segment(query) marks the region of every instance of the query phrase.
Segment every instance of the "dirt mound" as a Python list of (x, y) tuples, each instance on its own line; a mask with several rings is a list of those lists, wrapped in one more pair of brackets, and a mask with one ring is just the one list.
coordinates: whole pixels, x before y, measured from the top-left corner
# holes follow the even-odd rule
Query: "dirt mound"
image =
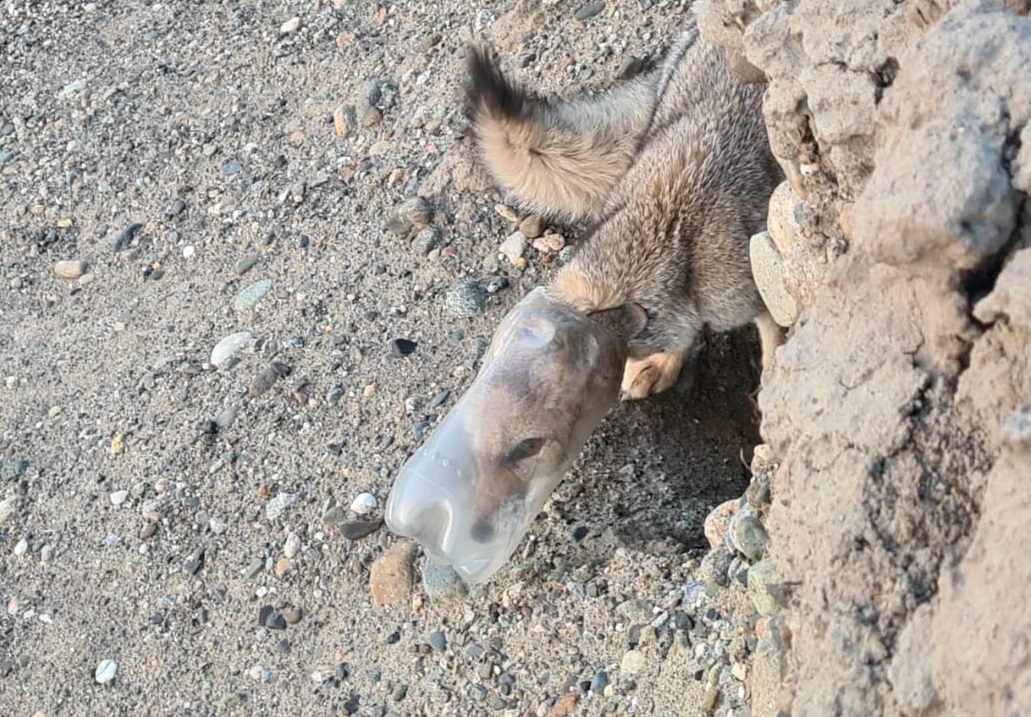
[[(1031, 225), (1027, 202), (1031, 161), (1031, 26), (1024, 3), (826, 2), (703, 4), (708, 34), (738, 48), (769, 82), (765, 109), (774, 148), (792, 180), (774, 196), (768, 246), (774, 250), (763, 295), (785, 297), (791, 335), (764, 381), (762, 433), (776, 459), (773, 469), (757, 466), (768, 477), (772, 499), (765, 516), (782, 597), (779, 613), (791, 629), (794, 670), (778, 703), (799, 715), (1014, 715), (1031, 713), (1031, 611), (1025, 599), (1031, 573), (1031, 539), (1021, 527), (1029, 513), (1031, 362)], [(778, 700), (756, 700), (753, 714), (772, 714)]]

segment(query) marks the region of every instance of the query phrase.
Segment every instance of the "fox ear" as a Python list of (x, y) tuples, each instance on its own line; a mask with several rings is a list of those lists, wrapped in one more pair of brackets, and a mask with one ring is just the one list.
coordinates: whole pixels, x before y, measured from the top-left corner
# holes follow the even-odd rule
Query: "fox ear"
[(641, 333), (647, 325), (648, 321), (647, 313), (638, 303), (629, 302), (620, 306), (595, 312), (588, 315), (590, 319), (604, 326), (618, 336), (621, 340), (628, 342)]

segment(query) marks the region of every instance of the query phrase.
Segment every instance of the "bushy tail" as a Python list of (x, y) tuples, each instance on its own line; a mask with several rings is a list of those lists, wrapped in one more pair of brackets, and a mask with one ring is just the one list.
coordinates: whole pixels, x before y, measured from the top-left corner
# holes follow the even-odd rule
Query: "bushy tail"
[(515, 85), (494, 66), (485, 46), (470, 47), (466, 93), (466, 112), (472, 126), (479, 149), (490, 172), (503, 189), (514, 194), (524, 209), (548, 216), (572, 219), (599, 218), (607, 195), (628, 168), (652, 114), (657, 77), (652, 73), (640, 75), (616, 88), (596, 96), (585, 96), (553, 104)]

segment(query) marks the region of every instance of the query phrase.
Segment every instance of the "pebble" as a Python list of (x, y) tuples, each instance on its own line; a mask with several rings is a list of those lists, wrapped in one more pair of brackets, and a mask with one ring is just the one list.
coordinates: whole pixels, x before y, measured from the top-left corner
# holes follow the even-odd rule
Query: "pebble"
[(600, 695), (604, 694), (605, 689), (609, 684), (609, 675), (603, 670), (599, 670), (593, 677), (590, 683), (590, 691), (596, 694)]
[(303, 617), (303, 612), (300, 608), (292, 607), (292, 606), (283, 609), (282, 613), (283, 617), (287, 624), (296, 624), (300, 622)]
[(370, 493), (365, 492), (358, 495), (352, 502), (350, 508), (353, 512), (359, 515), (365, 515), (374, 510), (377, 506), (377, 500), (375, 496)]
[(286, 621), (282, 614), (276, 612), (272, 612), (266, 616), (263, 624), (266, 627), (273, 630), (285, 630), (287, 625)]
[(270, 521), (279, 518), (284, 513), (286, 509), (295, 504), (297, 499), (295, 494), (280, 492), (266, 504), (266, 513), (267, 517)]
[(386, 228), (391, 232), (400, 236), (406, 235), (414, 227), (422, 227), (428, 224), (432, 216), (432, 210), (428, 202), (421, 197), (416, 196), (406, 200), (393, 211), (386, 221)]
[(222, 339), (214, 348), (211, 355), (210, 362), (215, 367), (220, 368), (230, 360), (235, 354), (246, 346), (252, 341), (253, 337), (250, 332), (242, 331), (228, 336)]
[(415, 551), (415, 545), (407, 541), (395, 543), (389, 550), (374, 561), (370, 567), (369, 588), (374, 602), (379, 605), (384, 605), (396, 603), (407, 598), (412, 588), (412, 562)]
[(345, 138), (349, 135), (356, 123), (354, 107), (341, 104), (336, 107), (333, 112), (334, 130), (338, 137)]
[(621, 671), (627, 675), (635, 675), (645, 668), (646, 660), (644, 655), (640, 650), (628, 650), (624, 655), (621, 661)]
[(751, 562), (755, 563), (760, 560), (766, 551), (769, 540), (768, 535), (759, 521), (754, 517), (742, 511), (737, 514), (731, 521), (729, 535), (734, 548)]
[(234, 309), (238, 312), (246, 311), (253, 308), (268, 292), (271, 288), (272, 284), (271, 280), (266, 278), (253, 283), (238, 293), (234, 300)]
[(524, 255), (527, 245), (527, 241), (521, 232), (516, 231), (509, 235), (502, 243), (499, 247), (499, 251), (510, 262), (514, 264)]
[(227, 161), (221, 165), (221, 172), (223, 176), (231, 176), (237, 174), (242, 171), (242, 165), (236, 161)]
[(54, 268), (54, 273), (58, 278), (68, 280), (74, 280), (79, 278), (85, 274), (88, 268), (86, 262), (79, 260), (63, 260), (55, 263)]
[(95, 670), (95, 679), (98, 684), (107, 684), (113, 681), (117, 673), (119, 665), (116, 661), (109, 659), (104, 659), (99, 662)]
[(124, 489), (110, 493), (109, 497), (112, 504), (116, 506), (122, 505), (125, 502), (129, 495), (129, 491)]
[(284, 542), (283, 551), (284, 556), (289, 559), (293, 559), (299, 551), (301, 546), (301, 538), (294, 532), (290, 532)]
[(403, 338), (396, 338), (391, 343), (391, 355), (396, 358), (400, 358), (409, 355), (415, 351), (417, 347), (417, 342)]
[(710, 512), (704, 522), (704, 533), (709, 543), (711, 549), (716, 549), (722, 545), (724, 537), (727, 533), (733, 517), (739, 510), (740, 504), (740, 499), (731, 499), (719, 505)]
[(532, 214), (524, 218), (519, 225), (519, 231), (528, 239), (534, 239), (542, 235), (546, 226), (546, 221), (540, 215)]
[(757, 612), (761, 615), (769, 614), (776, 605), (776, 600), (767, 589), (774, 577), (774, 563), (768, 559), (764, 559), (750, 567), (747, 574), (747, 593)]
[(506, 288), (511, 284), (507, 276), (499, 275), (493, 277), (488, 284), (486, 288), (487, 294), (492, 295)]
[(243, 275), (255, 266), (260, 261), (260, 254), (252, 253), (239, 258), (235, 265), (235, 270), (238, 275)]
[(280, 34), (284, 35), (293, 33), (299, 29), (301, 22), (299, 17), (295, 16), (282, 24), (280, 28)]
[(113, 251), (117, 253), (122, 251), (129, 247), (138, 231), (144, 227), (144, 223), (131, 223), (122, 230), (117, 237), (113, 245)]
[(272, 388), (272, 387), (279, 378), (279, 374), (275, 369), (273, 365), (268, 365), (252, 380), (248, 387), (248, 394), (252, 397), (256, 398), (262, 395)]
[(28, 467), (28, 461), (21, 459), (13, 459), (3, 463), (0, 467), (0, 479), (5, 481), (15, 479), (24, 474)]
[(412, 242), (412, 250), (423, 256), (427, 256), (432, 251), (439, 245), (441, 238), (441, 231), (437, 227), (427, 226), (419, 231)]
[(605, 7), (605, 2), (599, 0), (582, 6), (574, 12), (574, 18), (580, 21), (584, 21), (597, 15), (603, 11)]
[(182, 252), (183, 257), (188, 260), (193, 258), (196, 253), (196, 249), (192, 245), (188, 245), (183, 247)]
[(719, 695), (718, 689), (713, 685), (707, 685), (699, 706), (702, 713), (706, 713), (711, 712), (714, 708)]
[(445, 563), (441, 563), (428, 559), (423, 567), (423, 587), (431, 602), (442, 605), (452, 604), (461, 601), (467, 594), (467, 586), (451, 565)]
[(518, 216), (514, 209), (505, 204), (499, 204), (494, 205), (495, 212), (500, 216), (510, 222), (515, 222), (518, 220)]
[(427, 638), (427, 644), (434, 650), (438, 652), (443, 652), (446, 648), (446, 637), (442, 631), (434, 631), (429, 634)]
[(186, 204), (184, 200), (180, 198), (178, 198), (171, 203), (165, 210), (166, 217), (173, 218), (181, 214), (185, 210)]
[(578, 701), (578, 695), (574, 693), (570, 693), (559, 699), (548, 713), (546, 717), (568, 717), (576, 708)]
[(228, 528), (226, 521), (218, 517), (211, 517), (208, 522), (208, 527), (214, 534), (219, 535), (223, 534)]
[(534, 240), (533, 246), (537, 251), (544, 252), (559, 252), (565, 248), (566, 244), (564, 236), (556, 233), (552, 233), (540, 237)]
[(341, 531), (345, 538), (352, 540), (358, 540), (370, 535), (380, 528), (383, 522), (382, 519), (370, 520), (346, 521), (341, 523), (337, 526)]
[(13, 550), (14, 555), (17, 557), (24, 555), (28, 550), (29, 545), (27, 539), (23, 537), (16, 544)]
[(466, 318), (474, 316), (482, 312), (486, 302), (487, 292), (477, 281), (469, 280), (458, 285), (449, 291), (445, 298), (445, 311), (454, 318)]

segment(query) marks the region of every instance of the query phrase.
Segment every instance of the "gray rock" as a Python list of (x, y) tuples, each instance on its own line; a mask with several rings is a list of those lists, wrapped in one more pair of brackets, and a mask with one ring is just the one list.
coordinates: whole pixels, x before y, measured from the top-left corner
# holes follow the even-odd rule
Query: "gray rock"
[(776, 605), (775, 597), (768, 588), (774, 577), (774, 563), (767, 558), (749, 568), (747, 578), (747, 593), (758, 614), (765, 615), (772, 611)]
[(249, 332), (243, 331), (228, 336), (221, 340), (213, 349), (210, 359), (210, 363), (217, 368), (223, 367), (235, 354), (241, 350), (251, 342), (253, 337)]
[(423, 256), (426, 256), (439, 245), (441, 238), (441, 232), (437, 227), (427, 226), (418, 232), (412, 243), (412, 250)]
[(427, 638), (427, 644), (434, 650), (438, 652), (443, 652), (446, 648), (446, 638), (442, 631), (434, 631), (429, 634)]
[(517, 231), (509, 235), (499, 247), (499, 252), (505, 256), (509, 262), (514, 263), (524, 255), (527, 247), (527, 242), (526, 238), (522, 233)]
[(609, 675), (603, 670), (599, 670), (593, 677), (590, 683), (590, 690), (595, 694), (602, 695), (609, 682)]
[(427, 560), (423, 568), (423, 586), (431, 602), (444, 605), (461, 601), (467, 595), (467, 587), (458, 574), (450, 565)]
[(581, 7), (573, 13), (576, 20), (583, 21), (589, 19), (599, 14), (604, 10), (606, 5), (605, 2), (599, 0), (595, 2), (591, 2)]
[(21, 459), (13, 459), (3, 463), (0, 467), (0, 480), (13, 480), (24, 474), (28, 467), (28, 461)]
[(88, 268), (86, 262), (78, 260), (63, 260), (55, 263), (54, 268), (54, 273), (58, 278), (68, 280), (74, 280), (79, 278), (85, 274)]
[(388, 218), (386, 224), (386, 228), (393, 233), (402, 236), (406, 235), (414, 228), (421, 228), (428, 224), (432, 216), (432, 210), (428, 202), (421, 197), (416, 196), (408, 199), (398, 206)]
[(239, 292), (234, 300), (234, 309), (238, 312), (246, 311), (252, 309), (268, 292), (271, 289), (272, 283), (270, 279), (262, 279), (248, 286)]
[(486, 301), (487, 291), (478, 282), (470, 280), (460, 284), (449, 291), (445, 298), (445, 309), (450, 316), (457, 318), (465, 318), (475, 316), (483, 310)]
[(524, 218), (519, 225), (519, 231), (528, 239), (534, 239), (542, 235), (546, 226), (546, 221), (539, 215), (533, 214)]
[(255, 266), (260, 259), (260, 254), (252, 253), (240, 258), (235, 265), (235, 270), (238, 275), (243, 275)]
[(95, 678), (96, 682), (103, 685), (112, 682), (117, 674), (119, 665), (116, 661), (109, 659), (105, 659), (100, 661), (95, 670)]
[(739, 511), (731, 521), (729, 533), (731, 541), (735, 549), (749, 561), (754, 563), (760, 560), (766, 552), (769, 540), (768, 535), (760, 522), (746, 511)]
[(772, 239), (766, 231), (751, 237), (750, 244), (750, 257), (754, 279), (765, 304), (776, 322), (782, 326), (789, 327), (797, 320), (799, 312), (797, 301), (788, 291), (784, 283), (783, 260)]

